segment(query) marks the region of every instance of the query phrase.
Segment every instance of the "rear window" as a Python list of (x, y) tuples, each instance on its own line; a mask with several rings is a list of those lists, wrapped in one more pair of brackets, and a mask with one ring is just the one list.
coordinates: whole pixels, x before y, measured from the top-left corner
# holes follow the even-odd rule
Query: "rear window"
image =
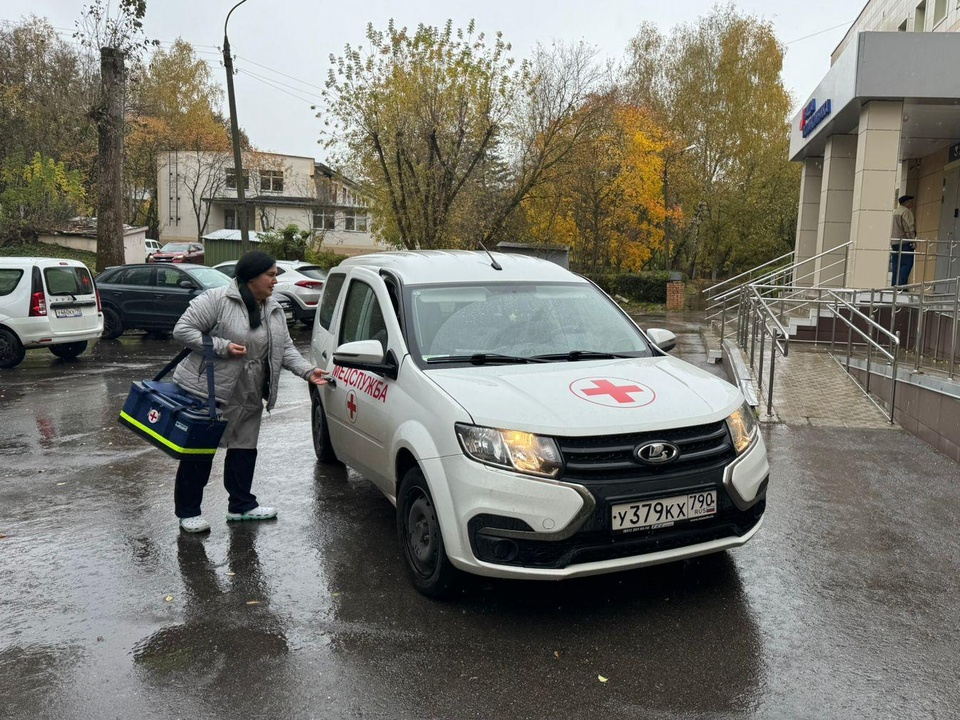
[(50, 267), (43, 270), (48, 294), (53, 296), (66, 295), (88, 295), (94, 293), (92, 279), (86, 267)]
[(0, 269), (0, 296), (10, 294), (16, 288), (23, 273), (23, 269), (7, 268), (5, 269)]
[(330, 276), (326, 283), (317, 316), (317, 321), (324, 329), (329, 330), (337, 298), (343, 285), (345, 279), (345, 275), (341, 273), (337, 273)]
[(296, 268), (296, 271), (312, 279), (322, 281), (326, 281), (327, 273), (322, 268), (310, 266), (302, 266)]

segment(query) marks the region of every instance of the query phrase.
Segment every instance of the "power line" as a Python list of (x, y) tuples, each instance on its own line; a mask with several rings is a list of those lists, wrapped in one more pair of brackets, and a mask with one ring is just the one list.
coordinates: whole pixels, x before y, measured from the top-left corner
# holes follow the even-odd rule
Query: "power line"
[(834, 30), (852, 25), (852, 22), (846, 22), (813, 33), (809, 35), (784, 43), (784, 45), (790, 45)]
[(238, 74), (243, 74), (248, 76), (280, 92), (282, 92), (314, 108), (318, 104), (316, 101), (308, 100), (280, 87), (269, 80), (250, 72), (249, 70), (237, 69)]
[(289, 75), (252, 60), (237, 55), (236, 59), (239, 60), (256, 65), (269, 71), (295, 81), (303, 85), (323, 91), (325, 88), (311, 84)]

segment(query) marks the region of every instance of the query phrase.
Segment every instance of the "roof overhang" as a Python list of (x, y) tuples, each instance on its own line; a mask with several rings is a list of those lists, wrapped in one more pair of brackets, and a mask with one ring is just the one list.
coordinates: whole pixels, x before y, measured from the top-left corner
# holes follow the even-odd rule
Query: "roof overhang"
[(827, 138), (832, 135), (855, 133), (859, 125), (861, 108), (870, 101), (900, 101), (904, 103), (904, 116), (901, 137), (901, 158), (921, 157), (957, 142), (960, 137), (960, 73), (953, 72), (953, 68), (960, 67), (960, 33), (861, 32), (839, 57), (793, 120), (791, 126), (790, 159), (796, 161), (823, 156)]

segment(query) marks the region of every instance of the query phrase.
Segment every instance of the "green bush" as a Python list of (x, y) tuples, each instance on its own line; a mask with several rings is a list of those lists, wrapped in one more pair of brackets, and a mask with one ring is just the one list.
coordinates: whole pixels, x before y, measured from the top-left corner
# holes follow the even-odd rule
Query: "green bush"
[(316, 249), (310, 248), (307, 249), (305, 258), (307, 262), (321, 267), (326, 270), (328, 270), (337, 265), (348, 256), (321, 248)]
[(611, 273), (583, 274), (611, 296), (618, 295), (625, 297), (632, 302), (643, 303), (664, 304), (666, 300), (666, 285), (671, 274), (663, 270), (637, 273)]
[(671, 274), (665, 271), (657, 271), (653, 272), (631, 273), (621, 275), (619, 279), (619, 293), (635, 302), (660, 303), (665, 303), (667, 297), (666, 286)]

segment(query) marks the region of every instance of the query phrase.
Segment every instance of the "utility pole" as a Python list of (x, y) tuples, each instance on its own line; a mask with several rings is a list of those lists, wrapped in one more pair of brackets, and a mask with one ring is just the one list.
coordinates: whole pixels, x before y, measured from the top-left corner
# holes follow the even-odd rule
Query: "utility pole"
[(245, 192), (239, 129), (233, 80), (234, 71), (227, 32), (227, 24), (232, 12), (247, 0), (241, 0), (228, 12), (224, 26), (223, 59), (227, 77), (227, 87), (235, 171), (238, 206), (238, 222), (241, 234), (240, 253), (244, 254), (250, 250), (248, 219)]

